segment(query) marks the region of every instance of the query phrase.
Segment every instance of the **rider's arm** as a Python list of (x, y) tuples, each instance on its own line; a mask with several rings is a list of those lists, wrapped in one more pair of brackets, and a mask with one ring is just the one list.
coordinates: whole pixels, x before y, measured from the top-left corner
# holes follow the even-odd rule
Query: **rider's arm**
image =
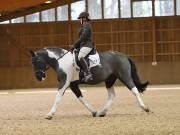
[(90, 26), (88, 24), (84, 24), (82, 28), (81, 29), (81, 33), (79, 38), (75, 43), (73, 46), (73, 48), (80, 48), (80, 44), (83, 42), (86, 42), (88, 40), (90, 33)]
[(73, 48), (79, 48), (80, 46), (81, 41), (79, 39), (78, 42), (77, 40), (73, 46)]
[(85, 42), (88, 40), (90, 33), (90, 26), (88, 24), (84, 24), (82, 28), (81, 27), (81, 31), (82, 31), (78, 40), (79, 41), (75, 41), (77, 42), (74, 44), (75, 49), (76, 48), (80, 46), (80, 43)]

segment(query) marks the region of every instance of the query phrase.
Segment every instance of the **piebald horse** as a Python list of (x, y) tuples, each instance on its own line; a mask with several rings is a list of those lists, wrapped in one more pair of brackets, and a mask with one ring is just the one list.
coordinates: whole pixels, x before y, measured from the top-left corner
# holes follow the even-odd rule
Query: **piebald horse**
[[(142, 97), (141, 93), (146, 90), (148, 83), (149, 82), (141, 83), (136, 70), (136, 67), (133, 61), (125, 55), (121, 53), (113, 51), (99, 52), (100, 62), (101, 65), (94, 66), (96, 67), (91, 67), (90, 71), (91, 71), (93, 79), (87, 82), (80, 81), (79, 73), (75, 66), (74, 53), (68, 51), (61, 48), (44, 48), (35, 52), (31, 50), (30, 51), (32, 58), (32, 63), (34, 72), (37, 80), (41, 81), (45, 79), (46, 75), (47, 66), (52, 68), (56, 71), (59, 84), (57, 95), (54, 103), (49, 113), (47, 114), (46, 119), (52, 119), (57, 109), (57, 107), (60, 102), (63, 95), (68, 86), (84, 106), (91, 112), (92, 116), (96, 117), (100, 117), (105, 116), (108, 109), (111, 105), (115, 94), (113, 86), (116, 80), (119, 79), (135, 96), (137, 100), (139, 105), (145, 112), (149, 112), (149, 108), (145, 104)], [(104, 106), (97, 112), (84, 98), (79, 87), (80, 84), (84, 84), (95, 85), (102, 82), (104, 82), (106, 86), (108, 94), (108, 99)]]

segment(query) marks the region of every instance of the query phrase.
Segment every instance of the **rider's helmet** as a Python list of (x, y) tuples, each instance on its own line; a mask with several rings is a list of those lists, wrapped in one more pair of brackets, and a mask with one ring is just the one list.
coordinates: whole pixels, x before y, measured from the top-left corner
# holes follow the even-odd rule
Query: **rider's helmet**
[(89, 13), (87, 12), (81, 12), (79, 15), (78, 19), (83, 18), (87, 18), (85, 19), (90, 20), (89, 15)]

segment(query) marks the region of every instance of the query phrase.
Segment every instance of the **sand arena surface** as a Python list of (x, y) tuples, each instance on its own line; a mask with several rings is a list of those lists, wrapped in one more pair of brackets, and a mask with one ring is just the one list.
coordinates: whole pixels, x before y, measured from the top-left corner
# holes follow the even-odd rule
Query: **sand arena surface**
[[(116, 96), (112, 106), (109, 110), (106, 117), (100, 118), (93, 118), (89, 112), (86, 109), (78, 100), (72, 92), (66, 92), (58, 108), (56, 115), (52, 120), (47, 120), (43, 118), (49, 111), (54, 101), (56, 93), (54, 92), (48, 92), (49, 91), (56, 91), (56, 88), (48, 89), (37, 89), (15, 90), (11, 91), (7, 93), (9, 91), (0, 91), (0, 135), (125, 135), (180, 135), (180, 86), (160, 86), (157, 88), (151, 88), (151, 90), (147, 90), (143, 95), (145, 103), (147, 104), (154, 113), (155, 114), (147, 114), (140, 109), (137, 105), (135, 97), (124, 87), (115, 87)], [(94, 87), (89, 88), (83, 87), (82, 89), (84, 90), (83, 94), (88, 101), (97, 109), (99, 110), (105, 102), (107, 98), (107, 93), (105, 87)], [(29, 93), (16, 93), (17, 91), (20, 92), (24, 91)], [(38, 93), (39, 91), (45, 91), (48, 93), (42, 92)], [(37, 93), (30, 93), (32, 92), (37, 92)]]

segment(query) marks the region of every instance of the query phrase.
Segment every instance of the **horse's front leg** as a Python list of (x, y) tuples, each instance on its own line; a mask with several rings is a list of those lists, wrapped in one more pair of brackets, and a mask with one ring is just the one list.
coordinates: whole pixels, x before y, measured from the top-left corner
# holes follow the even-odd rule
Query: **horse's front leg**
[(60, 81), (60, 86), (58, 90), (58, 92), (55, 99), (54, 103), (50, 111), (45, 118), (50, 120), (51, 118), (52, 120), (53, 116), (55, 113), (57, 109), (57, 107), (61, 100), (63, 95), (64, 95), (65, 90), (66, 90), (70, 83), (71, 82), (67, 80), (67, 82), (66, 80), (63, 84), (63, 81)]
[(92, 106), (92, 105), (89, 104), (84, 98), (82, 94), (80, 89), (79, 88), (78, 84), (76, 82), (72, 82), (70, 85), (70, 87), (73, 92), (79, 100), (91, 113), (93, 117), (95, 117), (97, 113)]
[(115, 96), (115, 93), (113, 85), (111, 88), (107, 88), (108, 94), (108, 99), (106, 103), (103, 107), (96, 115), (96, 116), (103, 117), (107, 114), (106, 113), (111, 105), (112, 105), (113, 100)]

